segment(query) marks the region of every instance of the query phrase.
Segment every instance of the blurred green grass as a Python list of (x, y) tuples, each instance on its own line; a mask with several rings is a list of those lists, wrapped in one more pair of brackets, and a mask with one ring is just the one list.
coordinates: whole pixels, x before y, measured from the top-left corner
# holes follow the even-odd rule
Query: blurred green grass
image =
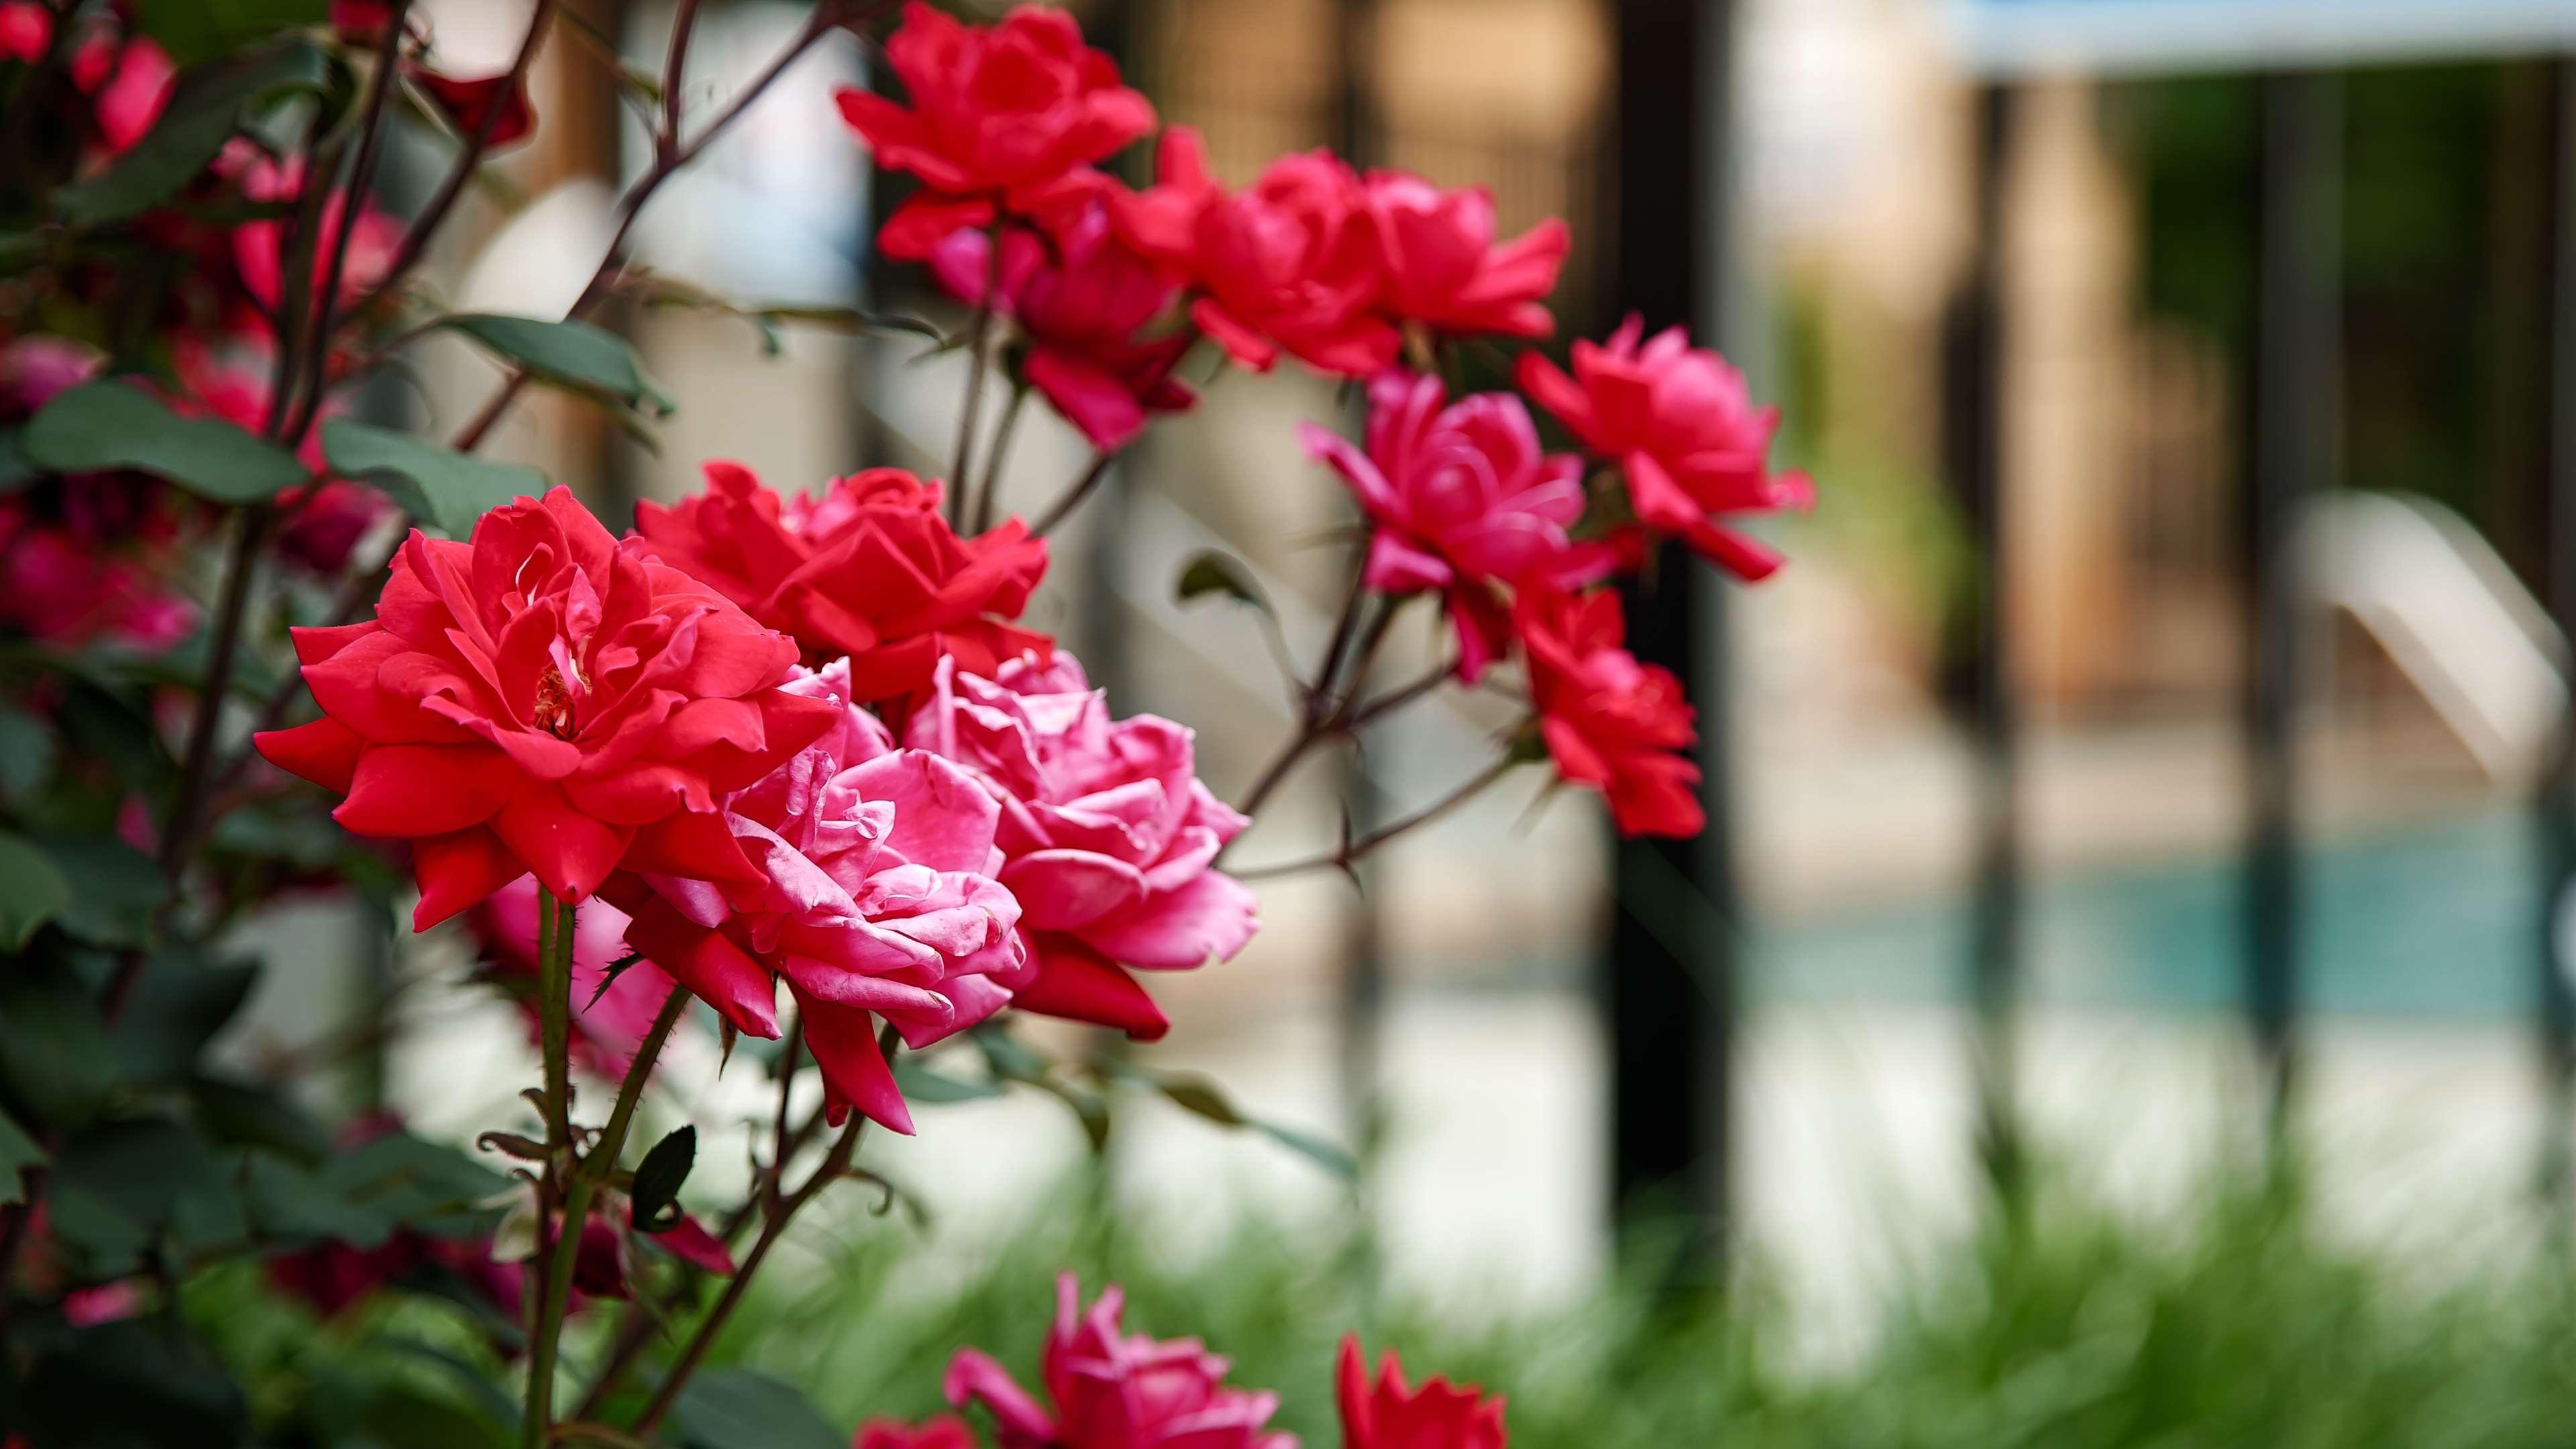
[(836, 1422), (934, 1411), (941, 1368), (958, 1345), (987, 1347), (1031, 1382), (1059, 1268), (1127, 1287), (1129, 1331), (1201, 1338), (1234, 1361), (1234, 1381), (1282, 1393), (1281, 1422), (1317, 1449), (1338, 1444), (1328, 1377), (1338, 1337), (1355, 1326), (1372, 1349), (1394, 1345), (1417, 1377), (1437, 1372), (1506, 1393), (1516, 1449), (1667, 1449), (1710, 1444), (1943, 1449), (2246, 1446), (2551, 1446), (2576, 1444), (2576, 1308), (2564, 1247), (2531, 1241), (2431, 1259), (2342, 1242), (2294, 1183), (2253, 1184), (2213, 1175), (2183, 1209), (2154, 1219), (2118, 1209), (2059, 1174), (1950, 1250), (1921, 1260), (1854, 1361), (1826, 1369), (1796, 1350), (1791, 1309), (1757, 1268), (1719, 1284), (1677, 1287), (1649, 1229), (1614, 1280), (1559, 1310), (1498, 1319), (1386, 1290), (1370, 1242), (1360, 1233), (1247, 1221), (1211, 1255), (1180, 1262), (1098, 1210), (1101, 1194), (1081, 1182), (1033, 1205), (1027, 1224), (978, 1255), (949, 1255), (925, 1286), (906, 1232), (887, 1222), (846, 1235), (821, 1271), (784, 1275), (746, 1308), (719, 1353), (803, 1385)]

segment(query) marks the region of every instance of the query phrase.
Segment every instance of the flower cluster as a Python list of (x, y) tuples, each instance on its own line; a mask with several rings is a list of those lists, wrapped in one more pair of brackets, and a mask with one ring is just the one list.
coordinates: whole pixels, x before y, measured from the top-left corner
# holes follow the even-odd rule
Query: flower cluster
[[(1040, 1361), (1043, 1397), (1028, 1392), (991, 1356), (973, 1347), (957, 1351), (945, 1376), (945, 1397), (959, 1410), (980, 1407), (991, 1419), (998, 1449), (1295, 1449), (1296, 1435), (1266, 1427), (1278, 1407), (1278, 1395), (1227, 1385), (1228, 1362), (1193, 1340), (1159, 1341), (1122, 1331), (1123, 1294), (1110, 1285), (1086, 1310), (1073, 1275), (1059, 1277), (1056, 1313)], [(1384, 1354), (1373, 1381), (1356, 1336), (1344, 1339), (1338, 1364), (1337, 1397), (1345, 1449), (1506, 1449), (1503, 1401), (1435, 1378), (1409, 1389), (1395, 1353)], [(914, 1425), (881, 1418), (862, 1425), (853, 1449), (973, 1449), (973, 1430), (958, 1416), (941, 1415)]]
[[(1748, 581), (1770, 574), (1781, 559), (1737, 520), (1808, 505), (1813, 485), (1768, 463), (1778, 414), (1753, 403), (1742, 375), (1674, 327), (1649, 337), (1632, 317), (1604, 343), (1574, 342), (1570, 372), (1535, 351), (1520, 357), (1519, 387), (1582, 446), (1549, 452), (1522, 396), (1498, 391), (1453, 398), (1440, 373), (1444, 349), (1460, 338), (1542, 339), (1556, 330), (1548, 303), (1570, 248), (1570, 231), (1555, 218), (1502, 239), (1490, 194), (1392, 170), (1362, 174), (1326, 150), (1283, 156), (1241, 189), (1215, 178), (1199, 135), (1178, 125), (1160, 134), (1153, 185), (1131, 190), (1096, 164), (1153, 129), (1154, 115), (1060, 11), (1025, 4), (991, 27), (972, 26), (914, 2), (887, 48), (911, 105), (854, 89), (840, 94), (842, 113), (882, 164), (921, 183), (878, 237), (887, 256), (925, 260), (942, 290), (1011, 327), (1003, 362), (1106, 454), (1127, 445), (1154, 415), (1190, 404), (1174, 369), (1202, 337), (1243, 368), (1270, 369), (1283, 353), (1325, 373), (1366, 382), (1371, 409), (1363, 448), (1310, 424), (1299, 441), (1350, 484), (1370, 531), (1362, 583), (1377, 596), (1438, 595), (1457, 634), (1456, 675), (1473, 684), (1498, 660), (1523, 662), (1538, 734), (1567, 779), (1602, 791), (1626, 834), (1685, 834), (1699, 829), (1692, 711), (1669, 672), (1639, 664), (1625, 651), (1621, 609), (1601, 588), (1668, 536)], [(786, 628), (787, 605), (773, 601), (764, 616)]]
[[(538, 892), (576, 906), (574, 1031), (590, 1067), (622, 1072), (674, 983), (712, 1006), (739, 1032), (778, 1038), (783, 984), (837, 1118), (850, 1107), (899, 1132), (913, 1125), (879, 1041), (879, 1023), (919, 1049), (981, 1022), (1006, 1005), (1159, 1035), (1165, 1019), (1127, 970), (1184, 970), (1238, 952), (1258, 926), (1251, 894), (1212, 865), (1244, 821), (1197, 780), (1189, 731), (1152, 715), (1115, 721), (1072, 657), (1015, 621), (1046, 555), (1013, 524), (961, 539), (938, 510), (939, 485), (882, 469), (784, 506), (738, 466), (710, 465), (705, 495), (642, 513), (637, 534), (614, 540), (565, 489), (493, 511), (461, 542), (413, 535), (396, 554), (374, 620), (295, 634), (319, 719), (256, 739), (270, 763), (343, 795), (333, 817), (353, 832), (409, 842), (421, 930), (470, 909), (496, 973), (524, 980), (534, 971)], [(622, 954), (644, 958), (609, 979)]]

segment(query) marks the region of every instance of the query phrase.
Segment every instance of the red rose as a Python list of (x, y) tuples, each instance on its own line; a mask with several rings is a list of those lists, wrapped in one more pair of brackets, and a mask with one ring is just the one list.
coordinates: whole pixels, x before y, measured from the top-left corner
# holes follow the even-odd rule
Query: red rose
[(838, 717), (828, 705), (779, 690), (795, 663), (795, 646), (693, 579), (656, 561), (640, 541), (615, 542), (566, 488), (540, 501), (522, 500), (484, 515), (468, 542), (430, 540), (415, 530), (395, 558), (373, 622), (293, 631), (304, 675), (324, 718), (255, 739), (261, 754), (281, 768), (347, 795), (333, 817), (356, 833), (410, 839), (422, 898), (413, 918), (419, 930), (471, 906), (527, 871), (559, 899), (582, 901), (618, 866), (724, 881), (760, 878), (727, 833), (717, 804), (817, 739)]
[(1531, 693), (1547, 748), (1564, 778), (1602, 792), (1623, 835), (1681, 837), (1696, 834), (1706, 822), (1696, 789), (1702, 771), (1686, 752), (1696, 742), (1695, 713), (1671, 671), (1639, 662), (1624, 646), (1624, 619), (1618, 595), (1604, 590), (1578, 596), (1542, 585), (1529, 585), (1518, 596), (1514, 615), (1525, 648)]
[(1343, 1429), (1344, 1449), (1504, 1449), (1507, 1440), (1501, 1398), (1486, 1399), (1475, 1385), (1455, 1386), (1436, 1376), (1415, 1389), (1407, 1389), (1398, 1357), (1391, 1349), (1381, 1357), (1377, 1381), (1372, 1385), (1356, 1334), (1343, 1339), (1337, 1373), (1337, 1397)]
[(927, 687), (938, 658), (954, 655), (960, 669), (987, 674), (1023, 652), (1051, 653), (1051, 639), (1013, 624), (1045, 570), (1048, 550), (1016, 518), (972, 539), (960, 539), (940, 513), (941, 489), (900, 469), (878, 468), (836, 480), (823, 495), (782, 501), (740, 464), (716, 460), (705, 465), (709, 490), (672, 508), (648, 502), (638, 506), (637, 531), (662, 559), (716, 589), (763, 623), (793, 635), (814, 663), (848, 655), (858, 703), (903, 697)]
[(1682, 538), (1697, 552), (1749, 581), (1766, 577), (1784, 561), (1776, 551), (1715, 521), (1721, 515), (1809, 507), (1814, 485), (1803, 473), (1770, 473), (1766, 454), (1778, 424), (1778, 409), (1753, 407), (1743, 375), (1711, 350), (1691, 347), (1684, 329), (1674, 326), (1641, 343), (1642, 323), (1633, 313), (1604, 345), (1578, 339), (1572, 346), (1572, 376), (1532, 352), (1523, 356), (1518, 374), (1522, 389), (1571, 428), (1594, 452), (1620, 462), (1635, 514), (1646, 527)]
[(1381, 171), (1367, 177), (1366, 198), (1385, 273), (1383, 308), (1399, 320), (1420, 322), (1440, 331), (1538, 337), (1552, 333), (1555, 321), (1542, 300), (1552, 292), (1570, 247), (1570, 233), (1562, 219), (1550, 217), (1508, 243), (1495, 244), (1495, 212), (1489, 191), (1481, 186), (1445, 191), (1412, 173)]
[(1189, 312), (1193, 321), (1245, 367), (1266, 371), (1282, 348), (1322, 371), (1356, 377), (1373, 376), (1391, 363), (1401, 341), (1394, 327), (1374, 311), (1384, 274), (1364, 190), (1349, 166), (1323, 150), (1281, 157), (1245, 191), (1229, 193), (1208, 175), (1203, 144), (1194, 129), (1175, 126), (1163, 133), (1156, 185), (1145, 192), (1114, 197), (1120, 230), (1130, 244), (1203, 292)]
[(988, 227), (1004, 209), (1025, 213), (1044, 206), (1069, 183), (1079, 190), (1099, 184), (1085, 168), (1151, 131), (1154, 109), (1141, 94), (1123, 85), (1112, 58), (1084, 45), (1076, 22), (1060, 9), (1028, 3), (1015, 8), (996, 26), (968, 26), (920, 0), (911, 0), (902, 24), (886, 43), (887, 60), (910, 94), (911, 108), (854, 87), (837, 93), (841, 114), (871, 148), (879, 165), (918, 176), (923, 187), (891, 216), (877, 239), (886, 256), (919, 261), (940, 240), (960, 227)]
[(941, 1414), (911, 1426), (890, 1418), (873, 1418), (861, 1425), (853, 1441), (853, 1449), (976, 1449), (976, 1442), (965, 1422), (954, 1415)]

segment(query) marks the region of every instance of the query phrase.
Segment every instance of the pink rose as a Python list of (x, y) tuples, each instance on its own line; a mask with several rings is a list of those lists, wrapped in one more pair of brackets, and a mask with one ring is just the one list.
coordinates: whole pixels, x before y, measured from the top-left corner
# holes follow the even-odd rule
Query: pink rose
[(1641, 343), (1642, 323), (1633, 313), (1603, 345), (1579, 339), (1572, 345), (1572, 376), (1534, 353), (1523, 355), (1518, 375), (1522, 389), (1575, 432), (1593, 452), (1620, 463), (1637, 520), (1653, 530), (1683, 538), (1692, 549), (1748, 581), (1766, 577), (1783, 562), (1777, 552), (1717, 521), (1725, 515), (1804, 508), (1813, 504), (1813, 483), (1802, 473), (1771, 473), (1766, 456), (1779, 421), (1777, 408), (1753, 406), (1744, 377), (1712, 350), (1691, 347), (1684, 329), (1674, 326)]
[(799, 672), (786, 691), (841, 706), (836, 726), (767, 776), (724, 801), (725, 825), (760, 874), (757, 883), (721, 883), (657, 874), (619, 877), (603, 892), (633, 915), (626, 939), (748, 1032), (776, 1036), (774, 979), (783, 975), (799, 1009), (805, 1041), (823, 1072), (835, 1121), (851, 1106), (894, 1131), (911, 1133), (910, 1114), (875, 1038), (873, 1015), (885, 1018), (917, 1049), (973, 1025), (1006, 1004), (1027, 960), (1017, 932), (1020, 905), (996, 879), (1004, 860), (994, 843), (1001, 808), (958, 766), (921, 750), (898, 750), (874, 716), (850, 704), (846, 663)]
[[(1147, 340), (1137, 335), (1168, 306), (1176, 287), (1116, 238), (1105, 208), (1093, 204), (1051, 240), (1017, 227), (1003, 235), (996, 311), (1016, 321), (1027, 340), (1025, 378), (1100, 451), (1116, 451), (1142, 432), (1149, 412), (1186, 410), (1196, 396), (1172, 374), (1193, 340), (1185, 331)], [(990, 269), (991, 239), (981, 231), (963, 228), (942, 241), (929, 256), (930, 269), (942, 288), (971, 305), (983, 301)]]
[(1366, 198), (1385, 271), (1383, 308), (1399, 320), (1420, 322), (1438, 331), (1538, 337), (1552, 333), (1555, 321), (1543, 302), (1553, 289), (1570, 247), (1570, 233), (1563, 220), (1551, 216), (1510, 242), (1495, 244), (1495, 214), (1489, 190), (1480, 186), (1445, 191), (1411, 172), (1377, 171), (1366, 177)]
[(1257, 903), (1245, 886), (1210, 867), (1217, 852), (1249, 823), (1196, 779), (1191, 730), (1150, 714), (1112, 721), (1103, 692), (1091, 689), (1077, 661), (1060, 649), (1046, 666), (1027, 659), (1007, 663), (988, 681), (942, 660), (929, 698), (909, 720), (906, 743), (961, 763), (1001, 806), (998, 844), (1008, 860), (999, 877), (1018, 899), (1035, 978), (1015, 989), (1014, 1004), (1026, 1010), (1121, 1028), (1139, 1040), (1160, 1038), (1168, 1020), (1128, 970), (1183, 970), (1235, 955), (1258, 929)]
[(1363, 579), (1368, 588), (1385, 593), (1443, 591), (1460, 640), (1459, 675), (1472, 683), (1509, 646), (1511, 622), (1493, 587), (1540, 580), (1575, 589), (1608, 575), (1616, 561), (1607, 545), (1572, 543), (1567, 532), (1585, 509), (1581, 459), (1571, 454), (1544, 454), (1524, 404), (1509, 393), (1478, 394), (1448, 405), (1440, 378), (1389, 372), (1371, 383), (1366, 453), (1324, 427), (1302, 423), (1297, 433), (1305, 450), (1343, 475), (1376, 527)]
[(1080, 1309), (1078, 1281), (1068, 1272), (1058, 1279), (1058, 1310), (1044, 1349), (1041, 1376), (1054, 1413), (1019, 1386), (991, 1356), (970, 1347), (955, 1354), (945, 1378), (946, 1398), (959, 1409), (980, 1401), (994, 1417), (1000, 1449), (1298, 1449), (1294, 1434), (1263, 1428), (1277, 1408), (1277, 1395), (1228, 1387), (1223, 1381), (1230, 1364), (1192, 1339), (1163, 1342), (1121, 1333), (1122, 1291), (1108, 1286), (1087, 1312)]

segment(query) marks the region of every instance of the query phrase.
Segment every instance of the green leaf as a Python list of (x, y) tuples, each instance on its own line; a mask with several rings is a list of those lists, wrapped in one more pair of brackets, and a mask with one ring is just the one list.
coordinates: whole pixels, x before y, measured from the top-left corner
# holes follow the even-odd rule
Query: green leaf
[(176, 1314), (125, 1319), (75, 1331), (51, 1343), (30, 1367), (29, 1375), (44, 1391), (25, 1395), (23, 1428), (32, 1444), (120, 1446), (165, 1445), (219, 1446), (243, 1443), (250, 1424), (242, 1393), (211, 1354), (184, 1334)]
[(136, 29), (159, 43), (183, 64), (213, 58), (289, 28), (319, 26), (327, 19), (327, 0), (128, 0)]
[[(492, 1213), (477, 1206), (507, 1185), (507, 1180), (454, 1151), (403, 1133), (391, 1133), (328, 1159), (317, 1176), (345, 1202), (373, 1210), (386, 1220), (447, 1237), (490, 1231)], [(376, 1242), (354, 1240), (355, 1247), (373, 1247)]]
[(457, 314), (439, 319), (435, 325), (459, 332), (540, 380), (586, 395), (667, 416), (674, 409), (671, 401), (646, 374), (627, 340), (591, 324), (572, 320), (552, 321), (495, 314)]
[(1117, 1068), (1116, 1073), (1121, 1079), (1149, 1086), (1182, 1109), (1224, 1128), (1253, 1131), (1306, 1157), (1340, 1178), (1355, 1182), (1358, 1177), (1358, 1163), (1350, 1152), (1323, 1138), (1295, 1128), (1257, 1118), (1240, 1110), (1214, 1081), (1193, 1073), (1150, 1073), (1132, 1068)]
[(1359, 1162), (1350, 1151), (1329, 1140), (1293, 1127), (1262, 1119), (1247, 1119), (1246, 1127), (1309, 1159), (1328, 1172), (1348, 1183), (1357, 1183), (1360, 1175)]
[(511, 1442), (510, 1429), (449, 1397), (428, 1393), (394, 1381), (376, 1385), (359, 1417), (369, 1443), (388, 1449), (499, 1449)]
[(174, 951), (153, 958), (144, 967), (111, 1036), (119, 1062), (129, 1079), (150, 1083), (178, 1083), (193, 1077), (198, 1058), (208, 1042), (240, 1011), (257, 979), (258, 966), (250, 962), (209, 963), (188, 952)]
[(28, 969), (22, 961), (0, 972), (0, 1081), (41, 1120), (60, 1126), (76, 1125), (94, 1116), (115, 1092), (118, 1082), (114, 1058), (96, 1008), (94, 993), (78, 982)]
[(631, 1195), (635, 1226), (646, 1232), (662, 1232), (677, 1224), (681, 1214), (676, 1200), (693, 1167), (697, 1141), (694, 1126), (683, 1125), (662, 1139), (648, 1152), (634, 1174)]
[(39, 928), (62, 915), (72, 904), (71, 885), (50, 858), (24, 837), (0, 831), (0, 946), (13, 953), (23, 949)]
[(228, 504), (256, 503), (308, 480), (307, 472), (291, 451), (216, 419), (183, 419), (131, 382), (108, 380), (81, 385), (56, 396), (26, 427), (20, 442), (31, 461), (60, 474), (132, 469), (162, 477), (211, 501)]
[(973, 1081), (950, 1076), (931, 1070), (907, 1056), (896, 1061), (893, 1068), (898, 1087), (907, 1099), (918, 1103), (939, 1104), (996, 1098), (1004, 1094), (1001, 1086), (991, 1081)]
[(24, 1169), (44, 1164), (49, 1159), (35, 1139), (4, 1112), (0, 1112), (0, 1205), (22, 1202), (24, 1198), (21, 1176)]
[(21, 428), (0, 429), (0, 493), (13, 492), (36, 480), (42, 473), (24, 457), (20, 444)]
[(845, 1449), (846, 1441), (794, 1387), (766, 1375), (739, 1367), (706, 1370), (689, 1381), (673, 1404), (672, 1421), (682, 1440), (695, 1449)]
[(70, 886), (71, 899), (60, 920), (61, 929), (83, 940), (105, 946), (140, 946), (146, 942), (167, 892), (166, 881), (153, 860), (115, 837), (102, 834), (51, 834), (39, 837), (37, 842)]
[(187, 1127), (162, 1117), (107, 1122), (90, 1127), (63, 1144), (53, 1171), (53, 1221), (59, 1236), (95, 1276), (114, 1276), (142, 1268), (144, 1255), (167, 1234), (190, 1246), (236, 1242), (247, 1234), (240, 1207), (209, 1146)]
[(1207, 550), (1194, 555), (1185, 565), (1176, 582), (1175, 598), (1185, 604), (1210, 593), (1222, 594), (1267, 613), (1271, 612), (1271, 605), (1241, 561), (1219, 551)]
[(544, 476), (534, 469), (477, 459), (401, 432), (346, 419), (333, 419), (322, 425), (324, 455), (336, 473), (362, 479), (386, 494), (416, 521), (460, 540), (468, 537), (480, 516), (520, 498), (540, 498), (547, 488)]
[[(37, 794), (51, 777), (57, 756), (56, 738), (39, 717), (15, 706), (0, 705), (0, 797), (13, 804), (23, 804)], [(0, 941), (8, 940), (5, 929), (0, 929)]]
[(320, 1162), (330, 1152), (331, 1138), (323, 1126), (280, 1089), (213, 1076), (198, 1076), (186, 1085), (198, 1123), (214, 1142), (225, 1146), (260, 1148), (306, 1165)]
[[(291, 92), (320, 92), (331, 76), (329, 59), (311, 45), (297, 40), (259, 53), (189, 71), (153, 129), (99, 175), (60, 189), (53, 198), (60, 221), (78, 229), (124, 221), (160, 205), (201, 175), (243, 123), (245, 111), (274, 97)], [(257, 0), (149, 0), (157, 10), (202, 13), (210, 6), (253, 3)], [(231, 47), (220, 42), (201, 50), (189, 36), (174, 44), (163, 42), (182, 62), (206, 58)]]

